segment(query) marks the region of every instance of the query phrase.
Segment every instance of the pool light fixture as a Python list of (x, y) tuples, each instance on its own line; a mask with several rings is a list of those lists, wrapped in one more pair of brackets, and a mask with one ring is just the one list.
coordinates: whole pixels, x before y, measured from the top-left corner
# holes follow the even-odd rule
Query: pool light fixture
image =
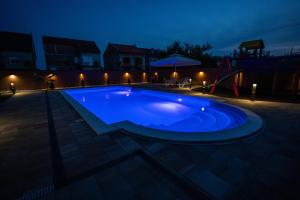
[(180, 102), (183, 100), (180, 98), (177, 100)]
[(202, 106), (201, 111), (204, 111), (206, 109), (203, 107)]

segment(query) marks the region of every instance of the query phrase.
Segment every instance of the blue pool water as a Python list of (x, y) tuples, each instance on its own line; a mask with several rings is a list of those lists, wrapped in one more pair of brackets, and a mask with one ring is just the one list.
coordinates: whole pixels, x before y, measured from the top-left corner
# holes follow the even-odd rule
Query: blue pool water
[(107, 124), (112, 124), (126, 120), (138, 125), (154, 129), (181, 132), (208, 132), (234, 128), (240, 126), (245, 123), (247, 117), (244, 112), (234, 107), (205, 98), (193, 97), (184, 95), (134, 88), (122, 86), (112, 86), (110, 87), (103, 87), (65, 90), (66, 93), (101, 120)]

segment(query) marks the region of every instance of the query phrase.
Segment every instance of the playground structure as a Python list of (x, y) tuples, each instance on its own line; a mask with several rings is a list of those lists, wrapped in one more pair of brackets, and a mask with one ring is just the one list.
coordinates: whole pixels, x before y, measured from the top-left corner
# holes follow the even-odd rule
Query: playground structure
[(210, 90), (210, 94), (213, 94), (215, 91), (216, 87), (224, 81), (230, 78), (232, 79), (232, 85), (234, 93), (235, 96), (239, 96), (237, 84), (237, 82), (235, 78), (235, 75), (240, 72), (239, 66), (237, 60), (235, 59), (231, 59), (227, 57), (225, 57), (220, 64), (220, 70), (219, 70), (216, 78), (213, 84), (208, 85), (208, 87)]
[(263, 55), (263, 51), (265, 47), (265, 45), (262, 39), (258, 40), (254, 40), (242, 42), (239, 47), (240, 52), (239, 53), (239, 57), (262, 57)]

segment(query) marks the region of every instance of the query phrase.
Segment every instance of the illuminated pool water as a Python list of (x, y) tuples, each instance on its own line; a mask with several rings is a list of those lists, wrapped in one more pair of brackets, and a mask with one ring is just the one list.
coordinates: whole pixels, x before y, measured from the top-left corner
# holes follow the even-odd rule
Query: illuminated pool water
[[(147, 90), (121, 86), (113, 86), (109, 87), (103, 87), (65, 90), (63, 93), (75, 108), (79, 106), (81, 115), (83, 110), (88, 111), (91, 116), (98, 118), (101, 125), (98, 131), (109, 129), (108, 130), (122, 128), (138, 134), (164, 139), (168, 139), (167, 135), (173, 133), (172, 137), (177, 137), (178, 133), (181, 133), (181, 137), (185, 138), (188, 134), (215, 133), (226, 130), (232, 130), (242, 126), (247, 123), (248, 116), (245, 111), (232, 106), (214, 101), (206, 98), (202, 98), (170, 93)], [(90, 117), (84, 117), (88, 122)], [(166, 136), (157, 136), (159, 133)]]

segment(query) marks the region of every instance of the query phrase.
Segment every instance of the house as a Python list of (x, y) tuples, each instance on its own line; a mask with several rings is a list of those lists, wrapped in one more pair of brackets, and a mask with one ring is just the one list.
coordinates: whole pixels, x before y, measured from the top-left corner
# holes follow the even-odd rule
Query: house
[(35, 68), (35, 54), (33, 42), (31, 34), (17, 33), (0, 31), (0, 68), (5, 69), (31, 69)]
[(117, 44), (109, 43), (104, 53), (104, 67), (105, 69), (116, 70), (130, 70), (134, 69), (139, 70), (145, 70), (146, 68), (146, 54), (144, 50), (135, 46), (136, 45), (131, 45)]
[(48, 69), (56, 70), (77, 69), (100, 69), (100, 51), (95, 42), (82, 40), (62, 38), (46, 36), (42, 37), (46, 61)]

